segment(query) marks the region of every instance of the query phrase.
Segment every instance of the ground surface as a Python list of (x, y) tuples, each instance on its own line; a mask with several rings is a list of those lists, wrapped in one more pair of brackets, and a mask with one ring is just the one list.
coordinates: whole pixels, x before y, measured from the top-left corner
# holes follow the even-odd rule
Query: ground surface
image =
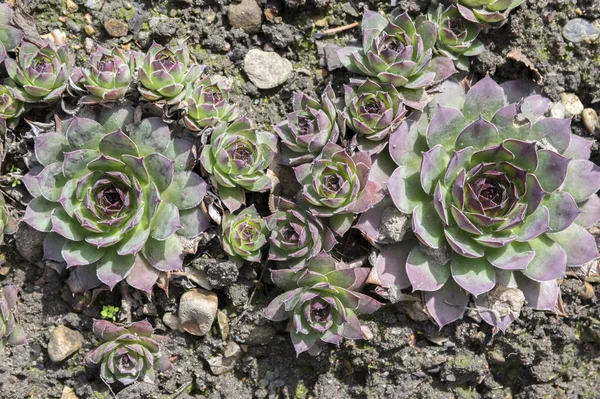
[[(179, 298), (187, 286), (178, 278), (171, 285), (168, 298), (161, 289), (155, 289), (152, 298), (132, 293), (135, 319), (146, 318), (170, 339), (167, 349), (175, 368), (159, 377), (157, 385), (136, 384), (120, 392), (118, 398), (310, 398), (600, 398), (600, 296), (580, 278), (571, 276), (562, 281), (563, 315), (526, 310), (505, 334), (493, 335), (491, 327), (471, 315), (439, 331), (432, 321), (413, 321), (405, 309), (391, 304), (365, 320), (374, 335), (371, 341), (343, 342), (340, 348), (330, 348), (317, 357), (302, 355), (297, 359), (283, 323), (269, 323), (259, 312), (278, 292), (266, 279), (260, 280), (262, 265), (242, 267), (236, 282), (218, 291), (220, 308), (227, 316), (231, 328), (225, 340), (216, 322), (208, 336), (198, 337), (171, 330), (161, 321), (165, 312), (175, 312)], [(260, 126), (267, 129), (291, 110), (291, 95), (296, 91), (319, 93), (330, 80), (339, 95), (348, 76), (342, 69), (327, 71), (334, 63), (322, 56), (325, 48), (357, 39), (358, 29), (321, 40), (312, 39), (316, 31), (358, 21), (363, 6), (384, 11), (392, 9), (387, 2), (352, 3), (329, 0), (311, 0), (295, 9), (292, 1), (268, 0), (269, 11), (279, 13), (271, 22), (264, 15), (260, 33), (250, 34), (230, 26), (227, 18), (229, 0), (131, 1), (101, 1), (25, 0), (20, 3), (33, 18), (41, 35), (57, 28), (65, 31), (82, 61), (90, 42), (83, 30), (85, 14), (90, 13), (94, 42), (104, 45), (147, 46), (154, 40), (164, 44), (174, 37), (186, 39), (196, 60), (209, 66), (208, 72), (227, 76), (233, 84), (232, 99)], [(79, 398), (106, 398), (112, 395), (93, 370), (86, 370), (82, 363), (83, 356), (95, 343), (90, 327), (104, 305), (120, 306), (120, 292), (100, 292), (90, 306), (91, 295), (71, 295), (64, 276), (50, 268), (40, 268), (41, 243), (39, 235), (23, 228), (17, 236), (6, 240), (0, 284), (15, 284), (23, 288), (19, 307), (21, 320), (29, 336), (29, 346), (8, 349), (0, 362), (0, 398), (60, 398), (65, 386), (72, 387)], [(599, 0), (527, 0), (502, 28), (482, 36), (488, 50), (475, 61), (467, 78), (476, 80), (488, 73), (500, 82), (526, 75), (541, 82), (543, 92), (557, 102), (563, 92), (576, 93), (584, 104), (599, 111), (600, 89), (600, 49), (598, 43), (570, 45), (560, 33), (565, 23), (580, 13), (589, 20), (600, 19)], [(293, 63), (294, 72), (284, 85), (270, 90), (257, 90), (242, 70), (242, 60), (250, 48), (276, 51)], [(51, 363), (46, 349), (53, 329), (60, 324), (81, 332), (85, 341), (81, 350), (63, 362)], [(230, 341), (239, 344), (243, 353), (231, 372), (215, 375), (208, 362), (222, 354)], [(12, 146), (2, 172), (26, 168), (32, 141), (21, 136)], [(107, 34), (102, 23), (113, 17), (129, 23), (129, 34), (116, 39)], [(414, 14), (427, 9), (428, 0), (399, 0), (397, 5)], [(355, 232), (345, 244), (359, 253), (366, 244)], [(516, 49), (530, 62), (530, 67), (506, 56)], [(21, 186), (12, 187), (6, 178), (1, 187), (19, 198)], [(573, 121), (575, 133), (589, 136), (578, 116)], [(209, 257), (219, 252), (208, 248)], [(599, 159), (596, 146), (593, 159)]]

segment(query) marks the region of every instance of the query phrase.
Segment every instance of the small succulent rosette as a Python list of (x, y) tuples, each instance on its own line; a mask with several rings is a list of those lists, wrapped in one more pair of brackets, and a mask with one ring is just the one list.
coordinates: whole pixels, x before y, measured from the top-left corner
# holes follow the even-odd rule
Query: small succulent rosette
[(413, 108), (422, 109), (427, 104), (428, 100), (425, 89), (446, 79), (457, 72), (451, 59), (442, 55), (434, 56), (433, 51), (437, 37), (437, 28), (435, 24), (426, 20), (426, 16), (418, 16), (414, 22), (407, 13), (400, 13), (400, 9), (394, 9), (388, 19), (377, 12), (365, 10), (361, 25), (363, 35), (361, 47), (347, 47), (337, 51), (341, 61), (348, 70), (355, 73), (375, 78), (382, 82), (391, 84), (397, 88), (404, 103)]
[[(600, 168), (589, 160), (591, 142), (572, 134), (569, 120), (545, 117), (551, 100), (538, 95), (531, 95), (523, 81), (508, 82), (500, 86), (488, 76), (474, 85), (466, 94), (459, 84), (448, 82), (429, 110), (390, 137), (390, 155), (398, 165), (387, 184), (392, 199), (401, 212), (412, 215), (412, 229), (420, 244), (411, 248), (406, 246), (391, 253), (397, 266), (398, 287), (424, 291), (427, 309), (441, 327), (463, 316), (471, 294), (485, 321), (503, 330), (516, 318), (513, 313), (499, 317), (485, 309), (494, 288), (516, 288), (522, 291), (529, 305), (535, 309), (554, 311), (559, 294), (558, 279), (564, 276), (568, 267), (583, 265), (599, 256), (594, 237), (586, 230), (600, 219), (600, 200), (596, 194), (600, 186)], [(380, 265), (390, 265), (389, 259), (380, 259)]]
[(159, 118), (147, 118), (134, 125), (134, 108), (115, 106), (111, 108), (103, 107), (96, 120), (75, 117), (62, 121), (60, 132), (42, 134), (35, 138), (35, 156), (41, 166), (35, 167), (22, 179), (34, 199), (28, 204), (23, 220), (37, 230), (48, 233), (44, 245), (44, 258), (66, 263), (84, 289), (91, 289), (104, 283), (111, 289), (122, 280), (135, 288), (150, 292), (160, 273), (183, 269), (184, 246), (189, 239), (197, 236), (208, 227), (207, 217), (201, 207), (201, 202), (207, 190), (207, 185), (200, 176), (188, 169), (192, 157), (191, 142), (171, 138), (170, 127)]
[(20, 29), (10, 26), (12, 19), (12, 8), (10, 4), (6, 3), (0, 5), (0, 63), (7, 58), (7, 51), (12, 51), (20, 45), (23, 38), (24, 34)]
[(59, 100), (66, 88), (74, 63), (74, 56), (67, 45), (56, 46), (51, 42), (47, 42), (44, 46), (40, 47), (24, 41), (20, 47), (17, 59), (5, 58), (5, 66), (9, 76), (15, 82), (19, 89), (14, 91), (16, 98), (22, 101), (30, 103), (44, 102), (49, 103)]
[(27, 341), (26, 335), (24, 329), (18, 323), (15, 316), (19, 288), (13, 285), (7, 285), (2, 288), (2, 295), (0, 298), (0, 349), (4, 348), (7, 344), (11, 346), (16, 346), (25, 345)]
[(383, 197), (381, 183), (370, 180), (371, 159), (368, 153), (360, 152), (351, 156), (343, 148), (336, 144), (330, 143), (323, 148), (322, 153), (310, 163), (299, 165), (293, 169), (297, 179), (303, 187), (301, 194), (313, 215), (327, 219), (328, 224), (334, 233), (342, 235), (351, 227), (352, 223), (357, 215), (369, 209)]
[(165, 341), (165, 337), (153, 334), (154, 330), (151, 324), (145, 320), (121, 327), (107, 321), (94, 319), (93, 332), (103, 343), (94, 350), (86, 354), (85, 359), (86, 366), (100, 368), (100, 376), (106, 384), (119, 383), (126, 386), (138, 381), (150, 383), (155, 383), (157, 372), (165, 371), (172, 367), (170, 361), (161, 351), (161, 344)]
[(323, 251), (328, 252), (335, 246), (336, 240), (331, 230), (309, 211), (304, 209), (290, 201), (280, 197), (274, 197), (273, 203), (275, 210), (273, 214), (266, 218), (267, 226), (270, 232), (269, 245), (269, 260), (277, 262), (279, 266), (298, 270), (306, 266), (309, 261)]
[(432, 6), (428, 13), (428, 18), (431, 22), (435, 23), (438, 29), (438, 38), (435, 49), (439, 53), (451, 58), (457, 68), (463, 71), (469, 71), (469, 57), (477, 56), (485, 50), (483, 43), (477, 38), (482, 28), (479, 24), (464, 19), (456, 7), (452, 6), (446, 8), (440, 3), (437, 8)]
[(183, 122), (188, 129), (194, 132), (200, 132), (207, 128), (213, 128), (221, 123), (231, 123), (238, 117), (239, 113), (237, 107), (229, 102), (229, 86), (225, 79), (220, 77), (212, 77), (203, 79), (192, 85), (188, 85), (185, 101), (182, 102), (184, 110)]
[(286, 292), (276, 297), (267, 307), (264, 312), (265, 317), (273, 321), (280, 321), (291, 318), (291, 339), (297, 354), (307, 351), (313, 355), (318, 354), (327, 343), (338, 345), (342, 338), (353, 339), (365, 339), (365, 331), (358, 318), (362, 314), (371, 314), (383, 305), (371, 297), (359, 292), (365, 284), (371, 268), (345, 268), (329, 255), (322, 253), (310, 261), (305, 269), (298, 271), (286, 269), (271, 271), (272, 281)]
[(139, 91), (146, 100), (151, 101), (164, 100), (169, 104), (179, 104), (184, 98), (186, 93), (185, 89), (186, 85), (193, 83), (197, 80), (206, 67), (191, 63), (188, 47), (184, 44), (173, 47), (164, 47), (154, 42), (145, 55), (141, 55), (137, 62), (138, 66)]
[(225, 213), (223, 218), (222, 227), (223, 231), (222, 238), (222, 245), (224, 250), (231, 258), (239, 264), (242, 264), (244, 260), (251, 262), (260, 262), (262, 256), (261, 249), (267, 242), (267, 238), (268, 231), (265, 220), (261, 217), (253, 206), (241, 210), (238, 214)]
[(6, 85), (0, 85), (0, 137), (4, 136), (8, 128), (13, 128), (18, 122), (21, 115), (25, 110), (24, 103), (16, 98), (14, 84), (15, 83), (7, 79), (4, 83)]
[(92, 56), (89, 68), (82, 69), (83, 77), (82, 85), (90, 94), (81, 99), (81, 104), (91, 104), (115, 102), (122, 100), (125, 96), (130, 86), (135, 68), (134, 63), (134, 56), (117, 48), (111, 50), (98, 46), (97, 50)]
[(510, 11), (525, 2), (525, 0), (453, 0), (463, 18), (471, 22), (488, 25), (498, 25), (503, 23), (507, 18)]
[(244, 117), (229, 125), (222, 123), (215, 128), (211, 134), (210, 142), (204, 146), (200, 156), (201, 163), (206, 172), (213, 178), (218, 188), (219, 197), (232, 213), (245, 204), (245, 190), (256, 192), (264, 192), (272, 189), (272, 183), (267, 171), (277, 151), (277, 136), (270, 132), (254, 130), (250, 121)]
[(340, 135), (344, 133), (345, 124), (340, 118), (336, 107), (337, 99), (331, 85), (328, 85), (322, 95), (321, 102), (300, 92), (293, 95), (293, 111), (287, 115), (287, 119), (279, 123), (274, 129), (282, 141), (282, 152), (280, 158), (280, 163), (286, 165), (296, 165), (312, 161), (330, 141), (336, 143)]
[(357, 133), (354, 139), (359, 150), (371, 153), (379, 153), (386, 147), (388, 136), (395, 130), (404, 119), (407, 111), (395, 87), (389, 84), (379, 83), (370, 79), (364, 80), (351, 80), (350, 84), (344, 85), (345, 107), (342, 113), (348, 128)]

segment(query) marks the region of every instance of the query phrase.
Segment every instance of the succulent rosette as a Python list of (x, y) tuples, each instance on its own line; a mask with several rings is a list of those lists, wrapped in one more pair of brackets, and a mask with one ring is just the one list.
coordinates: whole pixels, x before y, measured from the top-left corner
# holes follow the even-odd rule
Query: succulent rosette
[(85, 104), (93, 104), (105, 102), (114, 102), (123, 99), (129, 88), (132, 78), (132, 74), (134, 70), (134, 63), (133, 58), (130, 54), (123, 52), (120, 48), (115, 48), (111, 50), (99, 46), (91, 58), (90, 68), (82, 69), (84, 78), (83, 85), (90, 94), (82, 98), (81, 102)]
[(150, 383), (155, 383), (156, 372), (165, 371), (171, 367), (170, 361), (160, 350), (165, 337), (153, 334), (154, 330), (151, 324), (145, 320), (125, 326), (118, 326), (108, 321), (95, 319), (93, 325), (93, 332), (103, 343), (94, 350), (86, 354), (85, 363), (87, 367), (100, 367), (100, 375), (103, 381), (108, 384), (120, 383), (126, 386), (138, 381)]
[(277, 149), (277, 136), (265, 131), (255, 131), (250, 121), (244, 117), (229, 125), (222, 123), (215, 128), (211, 134), (211, 140), (209, 144), (204, 145), (200, 158), (203, 168), (211, 175), (218, 187), (220, 198), (230, 211), (234, 211), (240, 208), (245, 202), (245, 190), (256, 192), (264, 192), (270, 190), (272, 185), (271, 180), (267, 174), (267, 169), (273, 160)]
[[(396, 253), (397, 264), (405, 263), (401, 288), (412, 285), (413, 289), (424, 291), (427, 308), (439, 325), (443, 326), (461, 317), (465, 311), (470, 295), (476, 296), (476, 304), (487, 303), (488, 295), (496, 287), (521, 289), (531, 308), (554, 311), (559, 292), (557, 280), (564, 275), (568, 267), (582, 265), (599, 256), (594, 237), (586, 230), (600, 219), (600, 200), (595, 193), (600, 187), (600, 168), (589, 160), (591, 142), (571, 134), (570, 120), (545, 117), (550, 99), (524, 92), (522, 82), (508, 82), (500, 86), (487, 77), (474, 85), (466, 95), (459, 84), (446, 84), (433, 107), (390, 137), (390, 154), (398, 166), (387, 183), (392, 200), (401, 212), (412, 215), (412, 230), (421, 243), (403, 255)], [(495, 318), (491, 312), (481, 312), (482, 318), (502, 330), (515, 319), (513, 314)]]
[(6, 132), (8, 126), (15, 125), (18, 121), (20, 116), (24, 111), (24, 104), (15, 97), (14, 88), (11, 86), (12, 82), (6, 82), (8, 85), (0, 85), (0, 136), (3, 136)]
[(10, 26), (12, 19), (12, 8), (10, 4), (6, 3), (4, 4), (0, 4), (0, 63), (7, 58), (7, 51), (13, 50), (19, 46), (23, 38), (24, 34), (20, 29)]
[(357, 315), (373, 313), (383, 305), (367, 295), (358, 292), (365, 284), (371, 268), (343, 268), (329, 255), (322, 253), (310, 261), (305, 269), (298, 271), (288, 269), (272, 270), (271, 275), (273, 283), (287, 291), (274, 299), (264, 311), (265, 317), (275, 322), (292, 318), (290, 333), (297, 355), (306, 351), (314, 355), (318, 354), (327, 343), (338, 345), (342, 338), (353, 339), (364, 339), (365, 334)]
[(485, 49), (481, 41), (477, 39), (481, 29), (480, 25), (464, 19), (456, 7), (452, 6), (445, 8), (440, 3), (437, 8), (432, 6), (428, 14), (429, 20), (435, 23), (438, 28), (438, 39), (436, 43), (436, 50), (440, 53), (452, 59), (457, 68), (464, 71), (468, 71), (469, 67), (469, 62), (468, 57), (476, 56), (482, 53)]
[(188, 87), (185, 100), (183, 121), (186, 127), (192, 131), (199, 132), (207, 128), (212, 128), (222, 122), (229, 123), (233, 121), (237, 118), (239, 113), (236, 106), (229, 103), (229, 86), (223, 78), (217, 77), (203, 79)]
[(361, 26), (363, 32), (362, 47), (347, 47), (337, 51), (341, 61), (348, 70), (355, 73), (375, 78), (382, 82), (391, 84), (397, 88), (404, 103), (411, 107), (421, 109), (428, 103), (425, 89), (448, 78), (456, 72), (451, 59), (443, 56), (434, 56), (433, 51), (437, 36), (437, 27), (423, 16), (418, 16), (414, 22), (407, 13), (400, 13), (400, 9), (394, 9), (388, 19), (376, 12), (365, 10)]
[(27, 341), (25, 332), (21, 325), (16, 320), (15, 315), (19, 288), (13, 285), (7, 285), (2, 288), (2, 297), (0, 297), (0, 349), (4, 347), (7, 344), (13, 346), (25, 345)]
[(103, 283), (112, 288), (122, 279), (135, 288), (150, 292), (160, 273), (182, 269), (185, 238), (198, 236), (207, 226), (207, 220), (200, 205), (208, 187), (201, 177), (187, 169), (192, 157), (190, 142), (171, 138), (169, 127), (159, 118), (146, 118), (134, 127), (133, 109), (129, 107), (104, 108), (96, 120), (76, 117), (63, 121), (60, 132), (42, 134), (35, 139), (35, 155), (41, 166), (32, 169), (23, 179), (34, 199), (29, 203), (23, 220), (37, 230), (50, 233), (46, 238), (44, 252), (47, 259), (66, 262), (67, 268), (72, 268), (84, 289), (90, 289)]
[(506, 20), (510, 11), (515, 8), (521, 5), (526, 0), (454, 0), (461, 15), (467, 20), (474, 23), (487, 24), (494, 24), (501, 23)]
[(336, 240), (331, 230), (323, 224), (321, 220), (292, 202), (280, 197), (274, 197), (274, 204), (275, 212), (266, 219), (268, 228), (270, 232), (269, 259), (276, 262), (281, 266), (298, 270), (306, 266), (307, 262), (323, 251), (328, 252), (335, 246)]
[(222, 242), (223, 248), (234, 260), (246, 260), (250, 262), (260, 262), (261, 258), (261, 249), (267, 242), (267, 238), (268, 231), (265, 220), (261, 217), (253, 206), (242, 210), (237, 215), (225, 213), (222, 224), (223, 228)]
[(30, 43), (23, 42), (20, 47), (17, 61), (10, 58), (5, 59), (5, 66), (10, 77), (20, 89), (15, 91), (15, 95), (19, 100), (30, 103), (43, 102), (49, 103), (58, 100), (65, 90), (74, 64), (74, 57), (67, 45), (56, 46), (51, 42), (47, 42), (42, 48)]
[(176, 104), (184, 99), (186, 85), (194, 82), (199, 78), (205, 67), (196, 64), (191, 65), (190, 55), (187, 46), (183, 44), (173, 47), (164, 47), (154, 42), (147, 52), (143, 59), (138, 60), (138, 77), (140, 84), (138, 89), (142, 95), (146, 100), (153, 101), (164, 99), (170, 104)]
[(359, 150), (374, 153), (380, 152), (387, 144), (387, 138), (399, 125), (403, 121), (407, 111), (395, 87), (389, 84), (379, 83), (370, 79), (364, 80), (351, 80), (350, 85), (344, 85), (345, 101), (345, 107), (343, 114), (347, 127), (351, 129), (357, 133), (356, 139)]
[(339, 118), (336, 106), (337, 99), (331, 85), (328, 85), (322, 95), (321, 102), (302, 93), (295, 93), (293, 97), (293, 112), (289, 113), (286, 119), (274, 127), (283, 144), (280, 162), (285, 165), (296, 165), (309, 162), (317, 156), (328, 142), (337, 142), (339, 135), (344, 133), (345, 124)]
[(297, 179), (303, 187), (302, 195), (313, 215), (319, 217), (328, 218), (329, 227), (338, 235), (343, 235), (350, 227), (356, 215), (369, 209), (382, 198), (381, 185), (369, 179), (371, 164), (371, 159), (368, 153), (360, 152), (351, 156), (341, 147), (333, 143), (329, 143), (324, 147), (322, 152), (312, 163), (300, 165), (294, 168), (295, 174)]

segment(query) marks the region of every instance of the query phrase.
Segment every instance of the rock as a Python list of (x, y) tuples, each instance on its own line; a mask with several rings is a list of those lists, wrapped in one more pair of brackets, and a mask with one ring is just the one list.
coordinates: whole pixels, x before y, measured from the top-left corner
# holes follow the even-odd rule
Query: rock
[(497, 365), (501, 365), (505, 363), (507, 361), (506, 360), (502, 353), (492, 350), (487, 353), (487, 359), (488, 363)]
[(21, 256), (31, 263), (37, 263), (41, 261), (44, 256), (43, 248), (43, 244), (45, 237), (44, 233), (37, 231), (24, 222), (21, 222), (15, 236), (15, 241), (17, 249)]
[(206, 275), (206, 279), (213, 288), (220, 289), (235, 283), (238, 277), (238, 269), (236, 263), (229, 261), (219, 261), (212, 259), (213, 263), (207, 263), (204, 270)]
[(168, 312), (166, 312), (163, 316), (162, 320), (166, 326), (173, 330), (177, 331), (181, 330), (178, 316), (172, 313)]
[(575, 94), (571, 93), (562, 93), (561, 98), (561, 102), (565, 108), (565, 116), (567, 118), (579, 115), (583, 112), (584, 108), (583, 104), (580, 100)]
[(104, 0), (87, 0), (84, 5), (85, 5), (86, 8), (92, 10), (99, 10), (103, 7), (104, 3)]
[(71, 13), (74, 13), (78, 11), (78, 5), (72, 0), (67, 0), (66, 3), (67, 10)]
[(284, 4), (286, 8), (297, 8), (306, 4), (306, 0), (283, 0)]
[(59, 326), (54, 329), (48, 345), (48, 353), (51, 361), (56, 363), (64, 360), (71, 355), (76, 352), (82, 347), (83, 341), (83, 336), (77, 331), (72, 330), (64, 326)]
[(388, 239), (394, 242), (399, 242), (403, 240), (406, 234), (412, 231), (412, 220), (411, 216), (402, 213), (394, 207), (389, 207), (384, 210), (382, 214), (379, 234), (382, 241)]
[(554, 103), (550, 108), (550, 116), (553, 118), (557, 118), (561, 119), (565, 118), (565, 108), (563, 104), (559, 102), (558, 103)]
[(600, 120), (598, 115), (594, 109), (590, 108), (583, 109), (582, 116), (583, 124), (588, 132), (593, 135), (596, 134), (600, 134)]
[(128, 24), (125, 23), (115, 18), (111, 18), (104, 22), (104, 26), (108, 34), (113, 37), (123, 37), (127, 35), (128, 31)]
[(230, 342), (226, 347), (223, 355), (219, 355), (208, 359), (208, 363), (212, 373), (215, 375), (220, 375), (230, 371), (234, 369), (236, 362), (243, 357), (243, 353), (239, 345), (234, 342)]
[(228, 7), (228, 15), (229, 23), (235, 28), (239, 28), (248, 33), (256, 33), (261, 31), (262, 21), (262, 10), (255, 0), (242, 0), (241, 4), (233, 4)]
[(584, 42), (587, 43), (591, 43), (595, 41), (600, 35), (600, 29), (594, 26), (592, 22), (582, 18), (576, 18), (571, 20), (566, 23), (563, 29), (563, 36), (568, 40), (574, 43)]
[(217, 320), (220, 332), (221, 332), (221, 337), (223, 341), (226, 341), (229, 334), (230, 328), (228, 319), (227, 315), (223, 312), (219, 310), (217, 316)]
[(183, 330), (193, 335), (202, 336), (209, 332), (213, 322), (215, 320), (218, 308), (218, 299), (216, 293), (197, 288), (188, 291), (181, 296), (178, 313), (180, 326)]
[(260, 89), (271, 89), (285, 83), (292, 73), (292, 65), (290, 61), (281, 57), (277, 53), (271, 52), (267, 52), (257, 49), (251, 49), (244, 58), (243, 68), (246, 73), (253, 84)]
[(85, 28), (84, 28), (87, 35), (90, 36), (94, 34), (95, 32), (95, 30), (92, 25), (85, 25)]
[(95, 46), (95, 43), (93, 39), (88, 37), (86, 37), (84, 43), (84, 49), (87, 54), (92, 54), (94, 50)]
[[(290, 45), (295, 39), (295, 35), (296, 31), (295, 27), (284, 23), (278, 24), (266, 24), (262, 27), (262, 31), (275, 47), (280, 48), (284, 48)], [(317, 46), (321, 43), (317, 41)]]
[(67, 386), (64, 386), (61, 397), (60, 399), (79, 399), (74, 390), (71, 388)]

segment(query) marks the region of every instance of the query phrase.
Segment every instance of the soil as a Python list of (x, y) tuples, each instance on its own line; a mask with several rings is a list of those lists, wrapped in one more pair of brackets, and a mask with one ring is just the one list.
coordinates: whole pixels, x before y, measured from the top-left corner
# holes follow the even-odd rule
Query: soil
[[(216, 322), (208, 336), (198, 337), (172, 330), (161, 321), (165, 312), (176, 312), (178, 299), (188, 287), (183, 279), (173, 279), (168, 294), (156, 287), (151, 297), (132, 291), (134, 320), (147, 319), (170, 340), (165, 348), (175, 367), (159, 376), (156, 385), (137, 383), (118, 392), (117, 398), (413, 398), (600, 398), (600, 295), (584, 279), (570, 275), (561, 281), (564, 313), (537, 312), (525, 307), (520, 318), (504, 333), (496, 333), (473, 313), (439, 331), (431, 320), (415, 321), (415, 308), (389, 304), (363, 321), (373, 331), (373, 339), (362, 341), (344, 340), (340, 347), (330, 347), (318, 356), (296, 355), (283, 322), (271, 323), (260, 312), (280, 291), (270, 282), (260, 263), (242, 267), (235, 282), (228, 276), (212, 276), (224, 283), (218, 292), (220, 309), (229, 319), (230, 330), (225, 340)], [(355, 29), (317, 40), (313, 33), (359, 21), (363, 7), (389, 12), (392, 8), (388, 1), (344, 2), (333, 0), (310, 0), (303, 2), (268, 0), (259, 5), (278, 14), (271, 22), (264, 16), (261, 33), (248, 34), (229, 25), (227, 14), (229, 0), (128, 1), (74, 0), (79, 10), (69, 11), (64, 0), (16, 0), (30, 14), (40, 35), (58, 29), (65, 31), (80, 63), (90, 55), (85, 52), (84, 14), (92, 15), (93, 41), (106, 47), (118, 45), (147, 48), (154, 40), (165, 45), (170, 40), (186, 40), (196, 61), (208, 65), (208, 73), (226, 76), (232, 83), (232, 99), (259, 127), (269, 130), (291, 110), (291, 97), (296, 90), (318, 95), (330, 81), (338, 95), (350, 75), (342, 69), (328, 70), (323, 47), (357, 41), (360, 31)], [(67, 386), (80, 398), (108, 398), (113, 394), (94, 370), (83, 366), (83, 357), (97, 342), (91, 331), (92, 322), (106, 305), (121, 306), (120, 290), (72, 294), (67, 284), (67, 275), (41, 263), (41, 237), (22, 227), (18, 235), (5, 237), (0, 284), (14, 284), (22, 288), (18, 313), (30, 340), (27, 346), (7, 348), (0, 362), (0, 398), (60, 398)], [(558, 102), (562, 92), (576, 93), (585, 106), (600, 112), (600, 45), (596, 43), (569, 43), (562, 37), (562, 28), (568, 20), (581, 16), (591, 21), (600, 18), (599, 0), (530, 0), (512, 12), (507, 24), (482, 36), (487, 50), (474, 61), (466, 78), (475, 81), (489, 73), (499, 82), (526, 76), (539, 81), (543, 93)], [(243, 57), (252, 48), (275, 51), (293, 63), (293, 76), (281, 87), (259, 91), (242, 71)], [(83, 348), (66, 360), (52, 364), (47, 349), (52, 330), (60, 324), (80, 332), (84, 338)], [(15, 138), (7, 143), (9, 155), (2, 166), (3, 174), (28, 168), (32, 147), (26, 124), (21, 124)], [(209, 365), (232, 341), (241, 346), (242, 355), (231, 372), (216, 375)], [(368, 244), (353, 230), (335, 255), (347, 261), (367, 254)], [(22, 186), (5, 177), (0, 184), (17, 212), (24, 209), (19, 200), (28, 200)], [(112, 17), (130, 24), (127, 37), (109, 37), (102, 23)], [(398, 6), (414, 15), (427, 10), (429, 0), (398, 0)], [(578, 116), (572, 120), (574, 133), (589, 137)], [(214, 241), (204, 252), (210, 257), (220, 256)], [(517, 62), (508, 54), (519, 49), (522, 59)], [(266, 198), (258, 196), (254, 200), (265, 208)], [(598, 148), (594, 146), (593, 159), (599, 160)], [(73, 24), (59, 21), (66, 16)]]

